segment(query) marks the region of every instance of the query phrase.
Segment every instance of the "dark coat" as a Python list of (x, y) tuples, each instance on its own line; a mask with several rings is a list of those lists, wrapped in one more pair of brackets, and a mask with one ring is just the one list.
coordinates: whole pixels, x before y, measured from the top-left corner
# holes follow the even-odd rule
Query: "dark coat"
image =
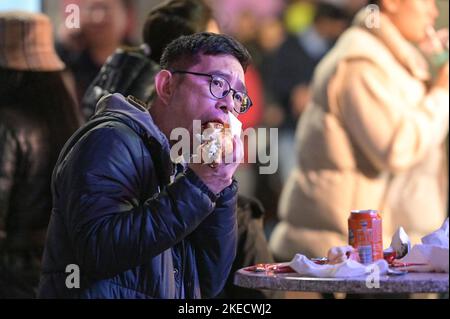
[[(100, 100), (95, 117), (77, 132), (66, 145), (55, 168), (52, 181), (53, 209), (48, 231), (38, 298), (206, 298), (216, 296), (223, 288), (236, 252), (236, 215), (237, 185), (235, 181), (219, 195), (212, 194), (201, 180), (190, 170), (178, 174), (170, 184), (174, 171), (169, 156), (169, 146), (167, 140), (153, 122), (149, 113), (144, 109), (129, 103), (118, 93)], [(81, 287), (68, 289), (66, 285), (66, 266), (73, 263), (80, 267)]]

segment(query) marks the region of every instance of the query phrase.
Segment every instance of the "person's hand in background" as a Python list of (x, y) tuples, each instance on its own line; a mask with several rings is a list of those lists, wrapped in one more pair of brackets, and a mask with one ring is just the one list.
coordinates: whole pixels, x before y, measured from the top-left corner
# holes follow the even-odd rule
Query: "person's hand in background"
[(449, 90), (449, 64), (448, 60), (449, 58), (449, 29), (443, 29), (435, 31), (433, 27), (429, 27), (426, 32), (427, 36), (423, 42), (419, 43), (420, 49), (425, 55), (433, 67), (437, 68), (437, 72), (435, 80), (433, 86), (444, 89)]

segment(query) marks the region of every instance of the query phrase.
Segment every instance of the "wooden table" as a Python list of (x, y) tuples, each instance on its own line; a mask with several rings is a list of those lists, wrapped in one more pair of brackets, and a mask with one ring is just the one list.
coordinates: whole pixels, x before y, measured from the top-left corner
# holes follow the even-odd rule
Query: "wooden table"
[(235, 285), (248, 288), (259, 289), (265, 289), (289, 291), (318, 292), (323, 293), (343, 292), (346, 293), (368, 293), (372, 294), (381, 293), (449, 293), (449, 274), (445, 273), (408, 273), (404, 275), (380, 275), (378, 288), (376, 281), (366, 276), (349, 278), (325, 278), (303, 277), (295, 273), (281, 274), (276, 274), (268, 272), (257, 273), (241, 269), (235, 273), (234, 280)]

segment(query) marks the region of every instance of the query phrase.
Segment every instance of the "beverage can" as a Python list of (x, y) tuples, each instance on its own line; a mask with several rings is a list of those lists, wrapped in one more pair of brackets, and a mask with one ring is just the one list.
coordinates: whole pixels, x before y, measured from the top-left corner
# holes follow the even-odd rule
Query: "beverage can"
[(358, 252), (362, 264), (369, 264), (375, 261), (383, 258), (382, 226), (382, 218), (377, 210), (352, 210), (348, 220), (349, 234), (349, 245), (353, 246)]

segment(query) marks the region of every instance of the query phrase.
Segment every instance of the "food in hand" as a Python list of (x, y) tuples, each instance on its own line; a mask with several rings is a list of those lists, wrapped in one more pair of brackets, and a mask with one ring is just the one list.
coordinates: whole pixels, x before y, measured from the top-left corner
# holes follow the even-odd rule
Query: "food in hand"
[(228, 124), (224, 124), (216, 122), (209, 122), (202, 126), (202, 143), (201, 147), (202, 157), (203, 162), (208, 164), (213, 167), (214, 167), (223, 160), (224, 157), (233, 153), (233, 140), (230, 129)]

